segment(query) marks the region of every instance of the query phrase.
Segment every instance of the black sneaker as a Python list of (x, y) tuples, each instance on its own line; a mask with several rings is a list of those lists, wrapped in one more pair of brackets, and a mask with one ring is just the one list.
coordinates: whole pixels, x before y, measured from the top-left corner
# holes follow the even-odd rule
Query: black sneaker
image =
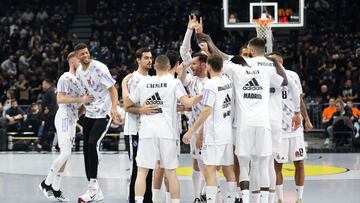
[(199, 198), (195, 198), (193, 202), (194, 203), (201, 203), (201, 200)]
[(60, 202), (69, 202), (69, 199), (64, 196), (63, 195), (62, 191), (58, 190), (60, 191), (56, 191), (52, 189), (53, 190), (54, 198)]
[(200, 201), (203, 203), (206, 203), (207, 201), (206, 194), (202, 194), (200, 197)]
[(52, 185), (47, 185), (45, 184), (45, 180), (44, 180), (39, 184), (39, 188), (42, 192), (45, 197), (49, 199), (53, 199), (54, 193), (53, 195), (53, 190), (51, 186)]
[(242, 199), (240, 198), (236, 198), (235, 201), (235, 203), (242, 203)]

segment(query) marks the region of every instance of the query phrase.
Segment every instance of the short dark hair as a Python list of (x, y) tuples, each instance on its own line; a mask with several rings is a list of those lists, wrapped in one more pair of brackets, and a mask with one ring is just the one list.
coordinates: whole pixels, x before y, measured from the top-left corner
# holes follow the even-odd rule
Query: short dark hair
[(249, 42), (249, 46), (252, 47), (253, 47), (259, 51), (265, 52), (265, 41), (263, 39), (256, 37), (252, 38)]
[(74, 48), (74, 50), (75, 52), (79, 50), (87, 48), (87, 45), (84, 43), (80, 43), (76, 44), (76, 46)]
[(16, 102), (18, 101), (15, 99), (11, 99), (11, 103)]
[(52, 85), (52, 83), (53, 85), (52, 80), (48, 79), (44, 79), (43, 82), (45, 82), (49, 84), (50, 85)]
[(231, 59), (230, 61), (236, 64), (238, 64), (244, 66), (249, 66), (244, 58), (240, 55), (234, 55)]
[(204, 54), (199, 52), (200, 53), (197, 53), (193, 54), (192, 58), (198, 57), (199, 59), (199, 61), (206, 63), (207, 61), (208, 56)]
[(214, 72), (221, 72), (223, 64), (223, 60), (221, 56), (213, 54), (207, 57), (207, 62), (211, 67)]
[(155, 64), (157, 64), (157, 68), (162, 71), (168, 70), (167, 69), (170, 64), (170, 61), (168, 57), (165, 55), (160, 55), (158, 56), (157, 56), (155, 60)]
[(73, 51), (69, 53), (67, 57), (67, 60), (69, 60), (74, 57), (76, 56), (75, 51)]
[(151, 50), (147, 47), (141, 47), (143, 48), (138, 48), (140, 49), (136, 50), (135, 55), (136, 59), (141, 59), (144, 52), (151, 52)]
[(173, 50), (169, 50), (164, 54), (169, 58), (170, 62), (171, 69), (175, 67), (176, 63), (180, 61), (180, 56), (178, 52)]

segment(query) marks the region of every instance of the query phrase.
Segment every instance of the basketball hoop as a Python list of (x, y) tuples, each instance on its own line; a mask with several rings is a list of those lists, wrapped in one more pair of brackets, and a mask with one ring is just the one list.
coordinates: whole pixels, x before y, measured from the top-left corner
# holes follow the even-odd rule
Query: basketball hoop
[(256, 26), (257, 37), (262, 39), (266, 41), (266, 53), (271, 53), (272, 51), (272, 50), (273, 42), (272, 44), (273, 38), (271, 28), (271, 23), (272, 25), (273, 21), (272, 19), (267, 17), (265, 13), (263, 13), (259, 19), (255, 19), (251, 22)]

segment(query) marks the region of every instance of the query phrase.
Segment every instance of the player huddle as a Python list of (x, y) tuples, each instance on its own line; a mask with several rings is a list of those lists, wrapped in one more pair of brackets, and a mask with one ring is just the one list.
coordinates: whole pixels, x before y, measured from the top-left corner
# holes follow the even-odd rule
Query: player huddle
[[(244, 203), (248, 203), (251, 197), (257, 202), (274, 202), (276, 190), (279, 202), (283, 202), (282, 176), (281, 172), (282, 164), (290, 160), (294, 162), (296, 170), (295, 180), (297, 187), (297, 202), (301, 202), (304, 183), (304, 159), (306, 155), (303, 136), (302, 113), (307, 128), (311, 129), (311, 123), (308, 117), (301, 98), (302, 90), (299, 77), (295, 72), (283, 69), (281, 55), (277, 54), (265, 55), (265, 43), (262, 39), (254, 38), (249, 41), (247, 47), (250, 57), (230, 56), (220, 51), (208, 35), (202, 33), (202, 18), (199, 23), (195, 16), (189, 18), (188, 26), (180, 52), (183, 61), (180, 65), (176, 57), (158, 56), (155, 61), (156, 76), (148, 76), (146, 68), (141, 67), (142, 54), (139, 54), (137, 59), (139, 66), (138, 70), (124, 79), (122, 83), (123, 97), (126, 109), (130, 109), (131, 114), (136, 112), (139, 120), (132, 126), (125, 124), (125, 128), (135, 129), (129, 136), (136, 140), (137, 154), (134, 161), (137, 168), (137, 174), (132, 173), (133, 189), (129, 197), (130, 202), (160, 202), (160, 188), (164, 172), (167, 191), (166, 202), (180, 202), (179, 182), (175, 170), (178, 166), (179, 131), (178, 112), (191, 106), (189, 129), (182, 139), (185, 144), (190, 144), (193, 166), (194, 202), (220, 202), (218, 172), (220, 168), (223, 172), (228, 186), (220, 191), (227, 193), (223, 202), (234, 202), (238, 196)], [(197, 42), (202, 51), (191, 55), (191, 38), (195, 30)], [(201, 191), (201, 174), (205, 177), (205, 189)], [(151, 54), (150, 50), (138, 50), (146, 55)], [(175, 70), (178, 74), (176, 79), (170, 72)], [(154, 173), (153, 186), (148, 181)], [(151, 198), (145, 194), (153, 193)], [(179, 108), (180, 103), (186, 108)], [(206, 195), (206, 199), (202, 198), (202, 194)], [(172, 56), (172, 52), (166, 54)]]
[[(265, 43), (262, 39), (254, 38), (249, 41), (247, 47), (249, 57), (227, 55), (219, 50), (208, 35), (202, 33), (202, 18), (199, 22), (195, 16), (189, 16), (188, 26), (180, 52), (182, 64), (176, 52), (170, 50), (164, 55), (157, 56), (154, 65), (156, 76), (149, 76), (148, 72), (152, 67), (152, 51), (143, 47), (136, 52), (137, 70), (123, 79), (121, 86), (126, 114), (124, 132), (130, 143), (130, 158), (132, 162), (132, 171), (129, 189), (129, 202), (160, 202), (160, 189), (163, 179), (166, 186), (166, 202), (180, 203), (180, 184), (175, 170), (179, 166), (181, 111), (189, 115), (189, 129), (182, 139), (185, 144), (189, 144), (193, 161), (193, 172), (192, 176), (194, 196), (194, 202), (206, 202), (211, 203), (220, 202), (233, 203), (241, 198), (243, 203), (248, 203), (252, 197), (254, 202), (274, 202), (276, 194), (279, 202), (283, 202), (282, 176), (281, 172), (282, 164), (293, 160), (296, 168), (295, 180), (297, 191), (297, 202), (301, 203), (304, 184), (304, 160), (306, 156), (303, 133), (302, 118), (304, 118), (306, 128), (311, 129), (311, 124), (301, 98), (302, 90), (299, 78), (295, 72), (283, 69), (281, 55), (277, 54), (265, 55)], [(93, 93), (78, 94), (84, 96), (73, 102), (86, 103), (86, 116), (90, 122), (97, 122), (96, 118), (111, 120), (107, 115), (113, 107), (108, 104), (115, 96), (111, 90), (113, 82), (108, 73), (101, 68), (95, 69), (93, 75), (89, 75), (92, 65), (88, 70), (81, 69), (76, 71), (76, 76), (86, 78), (79, 81), (81, 85), (93, 88), (97, 94), (92, 98)], [(103, 196), (96, 180), (97, 168), (92, 167), (98, 163), (96, 145), (102, 138), (108, 122), (98, 123), (102, 130), (93, 129), (87, 133), (94, 136), (88, 142), (95, 143), (95, 146), (90, 145), (88, 150), (84, 151), (86, 171), (89, 182), (89, 190), (79, 198), (79, 202), (87, 202), (103, 200)], [(47, 178), (40, 186), (47, 196), (53, 196), (60, 187), (50, 188), (51, 180), (66, 162), (68, 156), (55, 161)], [(198, 45), (202, 49), (200, 53), (191, 54), (191, 38), (195, 31)], [(64, 124), (71, 115), (65, 111), (57, 119), (63, 122), (56, 130), (74, 128)], [(221, 192), (225, 193), (223, 201), (219, 186), (219, 172), (221, 168), (227, 183), (226, 188), (221, 188)], [(71, 97), (71, 90), (60, 81), (57, 87)], [(105, 102), (92, 105), (95, 101), (106, 97)], [(201, 176), (205, 178), (205, 188), (201, 187)], [(117, 116), (115, 111), (111, 111), (113, 119)]]

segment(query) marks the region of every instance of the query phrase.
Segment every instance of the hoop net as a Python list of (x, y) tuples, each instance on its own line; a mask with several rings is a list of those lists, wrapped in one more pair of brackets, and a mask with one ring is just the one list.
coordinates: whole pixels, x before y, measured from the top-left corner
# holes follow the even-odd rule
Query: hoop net
[(271, 25), (273, 21), (273, 20), (266, 17), (267, 16), (262, 15), (261, 18), (255, 20), (254, 19), (252, 23), (256, 25), (256, 27), (257, 37), (265, 40), (266, 44), (266, 53), (270, 53), (272, 52), (273, 42), (273, 37), (271, 29)]

